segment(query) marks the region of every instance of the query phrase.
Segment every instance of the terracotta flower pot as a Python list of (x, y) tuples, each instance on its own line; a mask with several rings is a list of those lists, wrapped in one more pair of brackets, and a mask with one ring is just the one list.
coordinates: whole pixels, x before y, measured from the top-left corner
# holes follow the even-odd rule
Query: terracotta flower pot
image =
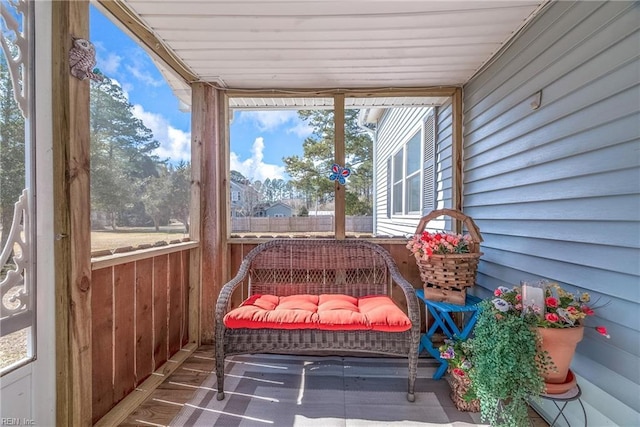
[(583, 339), (584, 330), (583, 326), (569, 328), (537, 328), (538, 333), (542, 339), (541, 345), (543, 350), (547, 351), (556, 367), (556, 371), (550, 370), (542, 374), (546, 383), (557, 384), (561, 384), (566, 383), (571, 362), (577, 345)]

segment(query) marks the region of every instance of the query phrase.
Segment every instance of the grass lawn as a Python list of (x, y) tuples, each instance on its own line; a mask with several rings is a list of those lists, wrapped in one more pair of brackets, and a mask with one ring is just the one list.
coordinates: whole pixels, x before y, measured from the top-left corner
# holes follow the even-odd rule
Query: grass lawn
[(180, 240), (188, 236), (182, 224), (178, 224), (162, 227), (157, 232), (153, 227), (145, 228), (127, 228), (123, 227), (115, 230), (95, 231), (91, 231), (91, 248), (92, 252), (108, 249), (113, 249), (130, 246), (135, 247), (142, 244), (153, 244), (159, 241), (163, 241)]

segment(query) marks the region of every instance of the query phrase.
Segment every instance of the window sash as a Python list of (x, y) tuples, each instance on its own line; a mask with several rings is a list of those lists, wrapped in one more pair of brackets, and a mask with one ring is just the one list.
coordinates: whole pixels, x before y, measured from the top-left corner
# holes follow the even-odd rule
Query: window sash
[(421, 188), (420, 175), (419, 170), (418, 172), (407, 178), (405, 188), (405, 199), (406, 209), (405, 213), (409, 214), (420, 213), (421, 197)]
[(422, 181), (421, 177), (422, 143), (422, 130), (418, 130), (402, 147), (392, 158), (392, 170), (388, 172), (393, 175), (393, 188), (392, 193), (387, 197), (391, 197), (391, 204), (393, 207), (392, 215), (407, 215), (420, 214), (422, 202)]

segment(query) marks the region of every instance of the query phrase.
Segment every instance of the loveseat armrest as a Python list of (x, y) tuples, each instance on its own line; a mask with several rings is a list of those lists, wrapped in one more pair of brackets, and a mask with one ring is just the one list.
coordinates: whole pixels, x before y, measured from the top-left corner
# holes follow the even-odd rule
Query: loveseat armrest
[[(370, 246), (384, 258), (391, 280), (391, 285), (396, 284), (402, 291), (405, 297), (407, 305), (407, 314), (412, 324), (411, 330), (412, 342), (412, 346), (415, 346), (416, 354), (419, 345), (421, 321), (420, 314), (420, 305), (413, 285), (406, 280), (400, 273), (394, 260), (388, 251), (381, 246), (374, 243), (367, 242), (366, 244)], [(388, 290), (391, 294), (392, 287)]]
[(413, 335), (419, 339), (419, 330), (421, 325), (420, 312), (420, 305), (413, 285), (406, 280), (400, 273), (394, 260), (389, 256), (387, 260), (388, 269), (391, 276), (392, 282), (396, 284), (402, 291), (405, 297), (407, 305), (407, 314), (412, 324), (412, 328)]
[(247, 257), (241, 264), (240, 268), (236, 276), (224, 285), (223, 286), (218, 296), (215, 313), (216, 331), (222, 326), (224, 316), (231, 308), (231, 298), (235, 290), (240, 286), (247, 276), (252, 258)]

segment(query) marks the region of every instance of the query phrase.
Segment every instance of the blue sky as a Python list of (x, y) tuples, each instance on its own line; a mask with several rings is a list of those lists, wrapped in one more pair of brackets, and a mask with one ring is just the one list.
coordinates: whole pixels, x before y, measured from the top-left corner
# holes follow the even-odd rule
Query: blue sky
[[(146, 51), (132, 40), (97, 9), (90, 6), (90, 39), (96, 48), (97, 68), (120, 85), (133, 106), (134, 115), (143, 121), (161, 144), (157, 154), (174, 162), (190, 159), (190, 114), (179, 111), (179, 100), (174, 95)], [(236, 111), (231, 126), (231, 168), (239, 171), (252, 180), (271, 178), (286, 178), (281, 159), (283, 155), (302, 154), (302, 141), (311, 134), (311, 129), (299, 120), (295, 111)]]

